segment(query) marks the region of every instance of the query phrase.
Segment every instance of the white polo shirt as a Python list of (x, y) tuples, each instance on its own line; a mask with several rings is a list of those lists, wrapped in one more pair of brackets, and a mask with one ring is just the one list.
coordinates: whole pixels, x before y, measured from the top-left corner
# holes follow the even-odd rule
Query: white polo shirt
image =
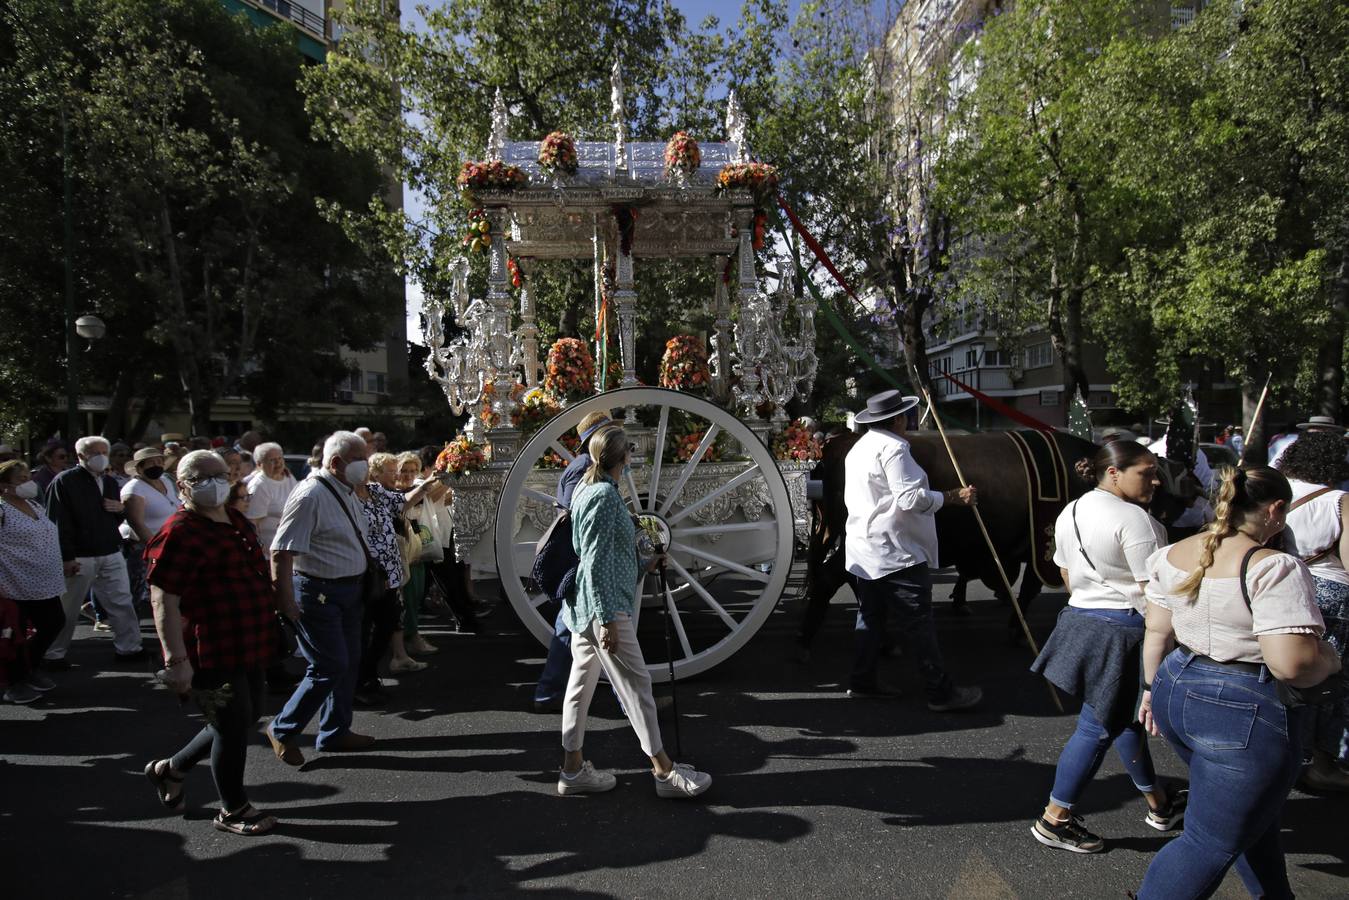
[[(1165, 530), (1145, 509), (1100, 488), (1096, 488), (1064, 507), (1056, 521), (1054, 563), (1069, 573), (1070, 606), (1087, 609), (1131, 609), (1142, 612), (1145, 605), (1144, 591), (1140, 583), (1149, 581), (1148, 558), (1167, 541)], [(1074, 528), (1074, 511), (1076, 515), (1076, 532)]]
[(937, 535), (934, 515), (943, 505), (942, 493), (929, 490), (927, 475), (912, 457), (909, 442), (889, 431), (873, 428), (861, 437), (849, 452), (845, 461), (846, 478), (844, 496), (847, 511), (845, 559), (848, 572), (868, 580), (875, 580), (897, 571), (923, 563), (935, 568), (939, 563)]

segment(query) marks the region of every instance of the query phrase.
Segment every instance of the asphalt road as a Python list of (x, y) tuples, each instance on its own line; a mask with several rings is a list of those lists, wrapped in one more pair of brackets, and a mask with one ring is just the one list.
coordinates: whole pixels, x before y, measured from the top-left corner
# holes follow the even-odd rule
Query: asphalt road
[[(1006, 611), (972, 587), (973, 617), (957, 618), (940, 602), (939, 629), (950, 668), (959, 681), (985, 686), (982, 711), (958, 716), (927, 713), (910, 667), (901, 659), (886, 663), (907, 697), (889, 702), (847, 700), (839, 688), (850, 656), (851, 595), (841, 591), (810, 666), (792, 660), (796, 605), (786, 601), (746, 649), (714, 671), (678, 686), (683, 757), (714, 774), (716, 783), (701, 802), (657, 800), (634, 737), (607, 691), (597, 693), (586, 756), (619, 774), (619, 789), (604, 796), (556, 797), (560, 717), (529, 711), (543, 649), (522, 631), (509, 608), (498, 609), (480, 636), (427, 631), (444, 648), (431, 669), (391, 683), (396, 699), (381, 712), (357, 711), (356, 728), (379, 737), (377, 748), (361, 755), (316, 754), (298, 771), (279, 764), (260, 735), (249, 755), (250, 797), (284, 822), (274, 834), (251, 839), (218, 833), (209, 826), (217, 799), (205, 765), (188, 778), (186, 814), (165, 814), (140, 771), (147, 760), (177, 750), (197, 725), (147, 672), (109, 669), (110, 641), (81, 625), (71, 659), (78, 664), (46, 704), (0, 707), (0, 860), (5, 897), (281, 897), (358, 898), (531, 893), (601, 897), (1119, 897), (1138, 885), (1151, 857), (1168, 839), (1143, 825), (1145, 806), (1112, 755), (1080, 807), (1091, 826), (1109, 840), (1108, 853), (1085, 857), (1042, 848), (1027, 832), (1049, 789), (1058, 752), (1073, 728), (1073, 716), (1056, 714), (1043, 683), (1028, 674), (1029, 652), (1006, 641)], [(1303, 898), (1349, 897), (1349, 800), (1294, 794), (1285, 809), (1285, 839), (1294, 887)], [(1031, 616), (1037, 636), (1047, 635), (1064, 597), (1043, 597)], [(1181, 779), (1184, 767), (1157, 741), (1153, 744), (1162, 774)], [(1230, 875), (1218, 897), (1245, 897), (1239, 881)]]

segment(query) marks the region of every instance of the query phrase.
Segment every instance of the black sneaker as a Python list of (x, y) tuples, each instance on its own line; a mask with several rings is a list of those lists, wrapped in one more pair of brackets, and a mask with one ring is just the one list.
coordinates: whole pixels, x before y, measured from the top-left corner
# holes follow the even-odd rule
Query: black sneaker
[(150, 658), (147, 650), (142, 647), (141, 649), (127, 653), (119, 652), (114, 652), (114, 660), (116, 664), (133, 664), (142, 662)]
[(977, 687), (957, 687), (952, 688), (950, 693), (946, 699), (940, 702), (928, 701), (927, 705), (929, 710), (935, 712), (958, 712), (968, 710), (980, 703), (983, 696), (981, 688)]
[(367, 708), (383, 706), (389, 699), (388, 692), (379, 681), (359, 685), (354, 694), (353, 700), (356, 705)]
[(1104, 849), (1104, 840), (1086, 829), (1080, 816), (1071, 815), (1065, 823), (1053, 823), (1040, 816), (1032, 825), (1031, 832), (1038, 842), (1050, 847), (1077, 853), (1098, 853)]
[(1159, 831), (1165, 832), (1178, 828), (1183, 822), (1188, 801), (1188, 789), (1182, 789), (1169, 796), (1167, 803), (1163, 808), (1156, 810), (1149, 810), (1144, 820), (1147, 825)]

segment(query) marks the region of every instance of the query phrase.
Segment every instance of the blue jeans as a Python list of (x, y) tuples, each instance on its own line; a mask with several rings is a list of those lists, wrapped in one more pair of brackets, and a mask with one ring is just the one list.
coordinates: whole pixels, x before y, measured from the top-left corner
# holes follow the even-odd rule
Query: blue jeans
[[(1307, 715), (1307, 744), (1326, 753), (1341, 764), (1349, 764), (1349, 694), (1334, 702), (1313, 707)], [(1316, 577), (1316, 603), (1322, 614), (1326, 628), (1325, 639), (1337, 650), (1342, 662), (1349, 664), (1349, 587)], [(1349, 678), (1342, 670), (1340, 678)]]
[(896, 615), (907, 656), (917, 661), (927, 697), (931, 702), (943, 702), (949, 698), (952, 686), (943, 664), (931, 611), (931, 575), (927, 564), (921, 563), (874, 580), (857, 577), (853, 582), (859, 605), (855, 628), (855, 657), (850, 679), (850, 687), (864, 690), (877, 686), (877, 668), (889, 616), (892, 610)]
[(1158, 728), (1190, 771), (1190, 797), (1183, 833), (1160, 850), (1148, 869), (1138, 896), (1142, 900), (1210, 897), (1234, 863), (1250, 895), (1272, 899), (1292, 897), (1279, 835), (1279, 818), (1288, 794), (1300, 770), (1303, 709), (1287, 709), (1277, 696), (1275, 682), (1265, 668), (1256, 673), (1205, 662), (1177, 649), (1166, 658), (1153, 680), (1152, 709)]
[(563, 610), (560, 608), (556, 618), (554, 635), (549, 647), (543, 671), (537, 683), (534, 698), (537, 703), (549, 703), (563, 699), (572, 664), (571, 633), (563, 619)]
[(305, 675), (290, 698), (270, 725), (276, 739), (290, 738), (302, 731), (315, 714), (319, 714), (320, 729), (316, 741), (317, 749), (322, 750), (325, 742), (349, 732), (351, 728), (353, 699), (357, 683), (362, 648), (361, 631), (363, 607), (359, 580), (338, 582), (296, 574), (295, 591), (301, 615), (296, 629), (299, 647), (309, 665)]
[[(1113, 744), (1136, 788), (1143, 793), (1149, 793), (1156, 788), (1156, 775), (1143, 728), (1132, 716), (1132, 704), (1126, 704), (1110, 723), (1102, 723), (1094, 708), (1084, 702), (1079, 715), (1076, 729), (1059, 757), (1050, 802), (1071, 810), (1101, 766), (1109, 747)], [(1138, 630), (1140, 637), (1144, 626), (1143, 617), (1134, 610), (1093, 609), (1076, 611), (1106, 621), (1117, 627)], [(1121, 688), (1131, 695), (1136, 692), (1137, 685), (1135, 681)]]

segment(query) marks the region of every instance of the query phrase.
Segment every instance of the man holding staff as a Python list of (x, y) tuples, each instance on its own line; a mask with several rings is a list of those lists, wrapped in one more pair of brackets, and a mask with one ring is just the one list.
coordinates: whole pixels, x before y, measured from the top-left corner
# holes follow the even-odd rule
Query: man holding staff
[(975, 506), (978, 493), (973, 485), (943, 492), (929, 490), (927, 475), (914, 459), (904, 435), (906, 414), (918, 405), (918, 399), (891, 389), (868, 398), (866, 409), (855, 416), (855, 420), (870, 427), (846, 456), (845, 502), (848, 514), (845, 543), (846, 569), (854, 575), (859, 607), (856, 628), (856, 653), (848, 692), (851, 697), (894, 697), (899, 693), (877, 681), (877, 665), (890, 612), (895, 611), (909, 657), (918, 663), (930, 711), (939, 712), (969, 710), (983, 698), (979, 687), (955, 687), (945, 669), (938, 644), (931, 609), (931, 568), (939, 563), (935, 513), (945, 505)]

